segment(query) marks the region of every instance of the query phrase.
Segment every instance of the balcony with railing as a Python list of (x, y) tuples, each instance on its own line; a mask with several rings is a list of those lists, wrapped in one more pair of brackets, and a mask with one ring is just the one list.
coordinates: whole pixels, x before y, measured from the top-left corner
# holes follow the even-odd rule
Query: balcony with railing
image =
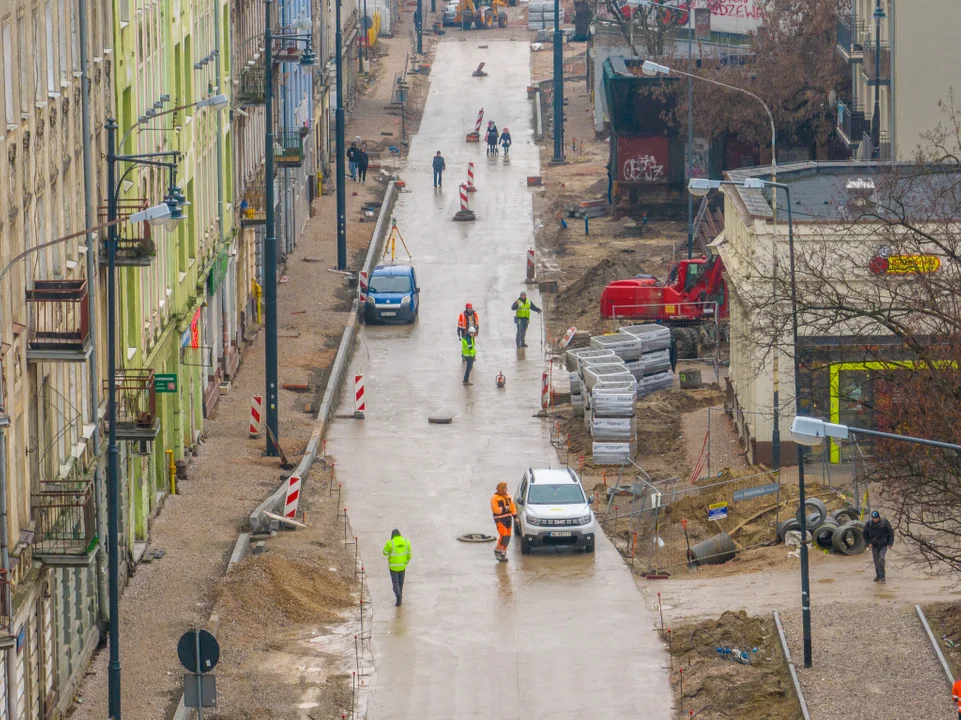
[(849, 62), (859, 62), (863, 56), (863, 45), (861, 41), (864, 30), (864, 23), (857, 20), (856, 16), (852, 13), (847, 15), (840, 15), (837, 20), (837, 51)]
[[(266, 100), (266, 79), (264, 66), (262, 62), (258, 64), (248, 65), (240, 71), (239, 82), (235, 95), (237, 101), (241, 106), (264, 105)], [(250, 62), (258, 63), (257, 59)]]
[(93, 562), (98, 542), (95, 511), (95, 501), (92, 481), (88, 478), (80, 480), (72, 480), (57, 482), (42, 482), (40, 491), (30, 494), (36, 528), (33, 547), (34, 557), (49, 565), (72, 566), (88, 566)]
[[(879, 81), (882, 84), (889, 84), (891, 75), (890, 58), (890, 49), (888, 45), (882, 42), (879, 47), (873, 40), (864, 43), (862, 71), (866, 78), (870, 86)], [(876, 78), (876, 56), (880, 58), (880, 74)]]
[(266, 223), (266, 186), (264, 181), (251, 180), (245, 187), (239, 207), (241, 224), (243, 226), (261, 225)]
[[(117, 242), (115, 256), (116, 265), (126, 267), (146, 267), (151, 265), (157, 253), (156, 244), (152, 237), (152, 229), (149, 223), (131, 223), (127, 220), (132, 214), (146, 210), (149, 204), (145, 198), (118, 199), (117, 215), (119, 222), (117, 226)], [(104, 231), (99, 250), (99, 261), (102, 267), (107, 263), (108, 244), (109, 240), (108, 234)], [(102, 206), (97, 210), (101, 225), (106, 223), (108, 214), (106, 206)]]
[(298, 36), (303, 37), (303, 31), (290, 27), (285, 27), (276, 28), (273, 32), (272, 54), (274, 63), (299, 63), (304, 51), (304, 43), (292, 36)]
[[(157, 415), (155, 378), (153, 369), (134, 369), (126, 368), (117, 371), (115, 380), (116, 392), (116, 437), (121, 440), (142, 441), (152, 441), (158, 434), (160, 422)], [(104, 382), (105, 394), (108, 384)]]
[(282, 167), (299, 167), (303, 165), (305, 157), (304, 140), (307, 134), (307, 129), (303, 128), (299, 130), (280, 130), (275, 135), (275, 163)]
[(871, 160), (888, 161), (893, 160), (893, 148), (888, 133), (884, 131), (879, 131), (879, 136), (878, 151), (876, 155), (872, 152), (874, 143), (871, 134), (871, 118), (866, 118), (864, 132), (862, 137), (865, 149), (864, 160)]
[(27, 347), (27, 360), (31, 362), (84, 362), (89, 354), (91, 347), (89, 324), (87, 280), (83, 279), (73, 280), (34, 280), (32, 288), (25, 290), (29, 313)]
[(867, 128), (865, 121), (865, 114), (863, 108), (852, 104), (844, 103), (839, 101), (837, 107), (837, 130), (843, 141), (850, 147), (857, 144), (861, 139)]

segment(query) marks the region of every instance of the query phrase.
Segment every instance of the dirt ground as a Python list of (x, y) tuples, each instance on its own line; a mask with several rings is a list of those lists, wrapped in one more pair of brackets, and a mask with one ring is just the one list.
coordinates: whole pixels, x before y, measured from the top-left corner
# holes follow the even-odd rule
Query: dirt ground
[[(250, 397), (263, 389), (263, 337), (246, 346), (241, 366), (229, 395), (222, 397), (205, 427), (203, 439), (176, 496), (170, 497), (151, 527), (150, 546), (167, 551), (163, 559), (138, 566), (120, 601), (120, 626), (124, 716), (131, 720), (152, 720), (170, 716), (180, 696), (182, 672), (176, 653), (176, 641), (187, 628), (205, 627), (215, 600), (215, 590), (246, 516), (284, 477), (276, 459), (262, 457), (264, 441), (246, 438)], [(300, 456), (315, 425), (314, 411), (325, 388), (328, 372), (349, 312), (352, 295), (341, 276), (327, 271), (336, 264), (335, 196), (331, 194), (315, 200), (311, 219), (286, 264), (287, 282), (279, 285), (279, 382), (310, 384), (308, 394), (285, 391), (280, 394), (281, 444), (290, 457)], [(381, 140), (383, 131), (400, 138), (400, 116), (384, 116), (394, 73), (399, 72), (409, 45), (410, 13), (404, 12), (396, 38), (380, 40), (389, 53), (372, 65), (377, 84), (368, 87), (347, 119), (347, 136)], [(347, 182), (348, 264), (358, 268), (375, 226), (363, 215), (363, 204), (382, 198), (388, 176), (371, 168), (366, 186)], [(78, 693), (72, 717), (76, 720), (102, 720), (107, 714), (107, 652), (98, 652)], [(408, 119), (408, 131), (415, 126), (426, 96), (427, 78), (412, 74)], [(306, 544), (315, 562), (326, 555), (324, 547)], [(237, 682), (231, 688), (257, 694), (250, 683)], [(311, 480), (306, 481), (305, 496), (311, 497)], [(232, 670), (224, 664), (218, 672), (226, 676)], [(234, 694), (239, 707), (248, 707)], [(352, 643), (343, 653), (353, 654)]]
[(924, 606), (923, 610), (931, 628), (952, 671), (955, 678), (961, 677), (961, 603), (952, 602), (950, 603), (937, 603)]
[[(664, 629), (661, 634), (671, 653), (671, 676), (678, 718), (700, 717), (708, 720), (722, 718), (738, 718), (744, 720), (791, 720), (801, 717), (801, 710), (792, 688), (787, 664), (780, 645), (776, 627), (772, 616), (749, 616), (743, 611), (727, 611), (718, 618)], [(719, 652), (719, 648), (723, 650), (737, 649), (746, 652), (748, 660), (744, 663), (732, 660), (732, 654)]]

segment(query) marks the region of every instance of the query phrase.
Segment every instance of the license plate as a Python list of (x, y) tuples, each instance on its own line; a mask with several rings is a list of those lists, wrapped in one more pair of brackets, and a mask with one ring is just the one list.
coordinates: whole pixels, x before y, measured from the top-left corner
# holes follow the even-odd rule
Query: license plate
[(385, 317), (389, 317), (396, 316), (396, 312), (394, 311), (385, 311), (381, 312), (381, 315)]
[(569, 537), (573, 534), (569, 531), (554, 531), (550, 533), (550, 537)]

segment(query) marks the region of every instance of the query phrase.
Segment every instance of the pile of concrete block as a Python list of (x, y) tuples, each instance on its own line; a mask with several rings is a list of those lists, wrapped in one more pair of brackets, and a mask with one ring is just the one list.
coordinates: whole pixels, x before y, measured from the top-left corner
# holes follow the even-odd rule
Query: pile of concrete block
[[(528, 29), (532, 31), (550, 29), (554, 29), (554, 6), (552, 2), (546, 2), (542, 0), (535, 0), (528, 5)], [(560, 7), (560, 24), (563, 25), (564, 21), (564, 8)]]

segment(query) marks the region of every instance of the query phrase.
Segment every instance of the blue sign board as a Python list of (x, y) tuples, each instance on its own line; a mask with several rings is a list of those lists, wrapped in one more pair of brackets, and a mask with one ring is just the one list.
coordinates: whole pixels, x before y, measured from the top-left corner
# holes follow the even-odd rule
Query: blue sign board
[(728, 513), (728, 503), (724, 502), (709, 504), (709, 521), (721, 520), (727, 517)]
[(776, 493), (779, 487), (777, 483), (776, 483), (738, 490), (733, 493), (732, 500), (736, 502), (766, 495)]

